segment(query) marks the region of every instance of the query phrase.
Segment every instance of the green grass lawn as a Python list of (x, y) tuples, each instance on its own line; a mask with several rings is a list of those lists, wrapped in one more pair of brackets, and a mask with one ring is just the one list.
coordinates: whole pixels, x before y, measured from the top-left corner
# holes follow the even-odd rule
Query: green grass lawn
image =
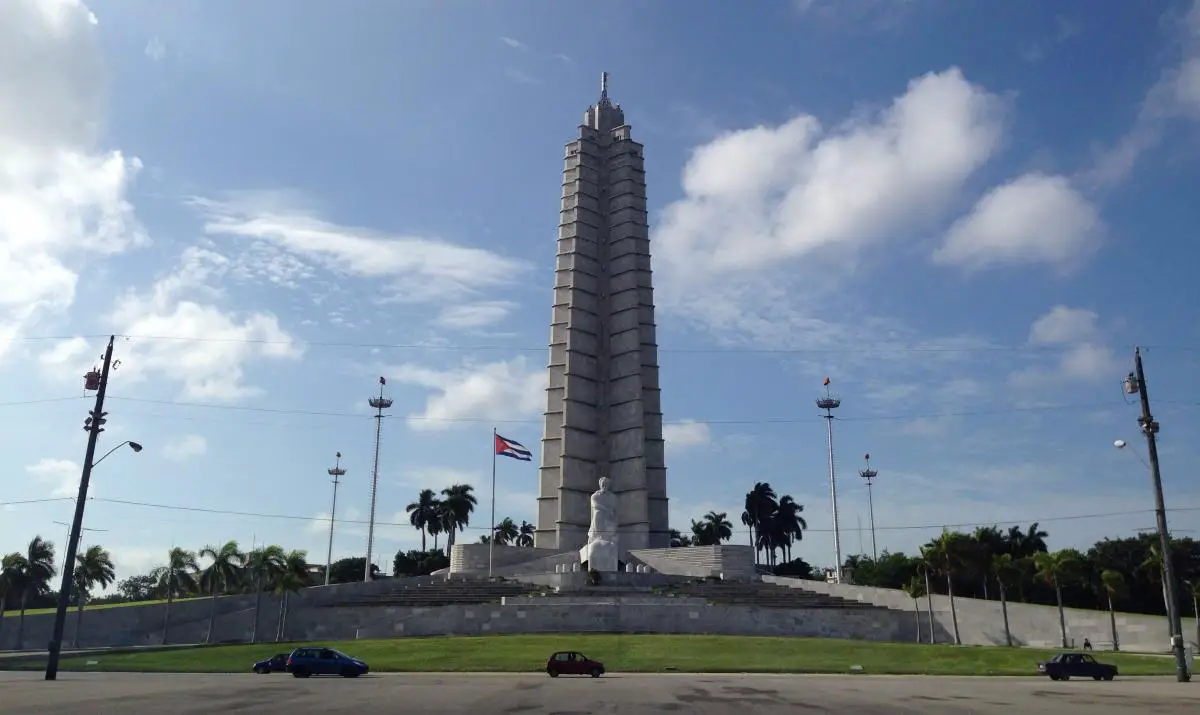
[[(85, 612), (95, 610), (101, 610), (119, 608), (146, 606), (166, 603), (166, 599), (148, 600), (144, 601), (89, 604), (85, 606)], [(25, 612), (27, 616), (32, 615), (53, 614), (56, 608), (41, 608), (39, 609), (30, 609)], [(173, 603), (210, 598), (204, 595), (199, 597), (175, 598)], [(4, 614), (4, 619), (20, 617), (19, 610), (7, 610)], [(74, 611), (74, 606), (69, 610)]]
[[(612, 672), (746, 672), (843, 673), (858, 664), (869, 674), (992, 675), (1035, 675), (1036, 662), (1052, 655), (1054, 651), (992, 647), (955, 647), (823, 639), (709, 636), (618, 635), (557, 635), (450, 637), (350, 641), (325, 643), (366, 661), (375, 672), (437, 671), (442, 672), (534, 672), (542, 670), (549, 655), (556, 650), (577, 650), (604, 662)], [(68, 670), (158, 672), (248, 672), (255, 661), (292, 648), (295, 644), (198, 647), (156, 652), (136, 652), (64, 658), (62, 668)], [(1170, 675), (1173, 671), (1173, 660), (1163, 657), (1100, 653), (1100, 660), (1118, 665), (1121, 675)], [(42, 659), (0, 659), (0, 669), (36, 669), (44, 666)]]

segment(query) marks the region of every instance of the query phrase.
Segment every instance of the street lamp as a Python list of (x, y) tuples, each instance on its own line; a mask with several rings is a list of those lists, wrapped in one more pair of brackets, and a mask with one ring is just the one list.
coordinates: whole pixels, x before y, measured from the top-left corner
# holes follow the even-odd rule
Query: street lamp
[(333, 493), (330, 517), (329, 535), (327, 555), (327, 562), (325, 571), (324, 586), (330, 585), (330, 578), (332, 559), (332, 550), (337, 498), (337, 491), (340, 477), (345, 475), (346, 470), (340, 466), (341, 453), (337, 451), (335, 467), (326, 470), (332, 479), (332, 485)]
[[(74, 584), (74, 564), (79, 539), (81, 534), (88, 487), (92, 470), (97, 465), (118, 449), (127, 445), (136, 453), (142, 452), (143, 446), (138, 442), (127, 440), (112, 448), (98, 459), (93, 459), (96, 438), (103, 429), (104, 413), (98, 409), (93, 413), (99, 417), (89, 417), (84, 428), (91, 433), (86, 459), (80, 480), (75, 512), (68, 538), (67, 550), (63, 561), (62, 580), (58, 596), (52, 637), (49, 644), (47, 665), (45, 673), (45, 680), (56, 680), (61, 652), (61, 647), (72, 588)], [(111, 357), (111, 340), (108, 357)]]

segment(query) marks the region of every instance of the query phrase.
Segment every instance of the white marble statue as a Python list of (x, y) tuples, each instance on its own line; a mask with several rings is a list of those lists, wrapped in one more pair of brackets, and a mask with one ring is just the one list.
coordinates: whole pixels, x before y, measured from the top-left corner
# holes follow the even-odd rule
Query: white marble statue
[(617, 496), (610, 490), (611, 480), (607, 477), (600, 477), (599, 482), (599, 489), (591, 495), (591, 522), (588, 534), (588, 542), (580, 551), (580, 560), (587, 563), (588, 569), (600, 572), (616, 572), (618, 568), (619, 553), (617, 543), (618, 539)]

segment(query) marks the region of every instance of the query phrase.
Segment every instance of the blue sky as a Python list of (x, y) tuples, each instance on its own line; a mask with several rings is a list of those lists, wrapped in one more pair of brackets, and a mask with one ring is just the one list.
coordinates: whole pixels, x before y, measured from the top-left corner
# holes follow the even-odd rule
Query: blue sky
[[(39, 533), (61, 542), (85, 445), (82, 373), (98, 359), (105, 334), (121, 334), (101, 450), (131, 438), (147, 445), (143, 453), (118, 452), (96, 470), (85, 538), (111, 548), (123, 575), (153, 567), (171, 545), (273, 541), (323, 559), (334, 452), (345, 455), (335, 557), (363, 554), (374, 429), (366, 402), (383, 374), (395, 404), (383, 429), (378, 518), (393, 523), (421, 487), (475, 484), (482, 504), (470, 540), (486, 530), (491, 428), (534, 448), (539, 442), (562, 149), (597, 92), (601, 70), (646, 149), (673, 525), (682, 529), (710, 508), (738, 515), (743, 492), (760, 479), (805, 503), (810, 531), (796, 553), (821, 566), (833, 560), (824, 426), (813, 403), (827, 374), (843, 401), (835, 427), (844, 552), (870, 548), (861, 455), (872, 453), (880, 547), (910, 550), (946, 525), (1043, 522), (1056, 546), (1080, 545), (1152, 526), (1152, 491), (1137, 454), (1110, 446), (1121, 437), (1143, 454), (1134, 407), (1119, 390), (1140, 343), (1162, 436), (1160, 450), (1173, 529), (1200, 532), (1200, 491), (1194, 480), (1200, 395), (1195, 187), (1200, 176), (1200, 11), (1185, 2), (1109, 3), (1101, 14), (1083, 2), (979, 4), (943, 0), (731, 3), (375, 2), (336, 3), (17, 0), (16, 20), (0, 30), (0, 298), (0, 404), (11, 474), (0, 489), (0, 540), (7, 551)], [(499, 515), (533, 520), (536, 468), (509, 460), (500, 464)], [(377, 555), (419, 543), (411, 527), (380, 526)]]

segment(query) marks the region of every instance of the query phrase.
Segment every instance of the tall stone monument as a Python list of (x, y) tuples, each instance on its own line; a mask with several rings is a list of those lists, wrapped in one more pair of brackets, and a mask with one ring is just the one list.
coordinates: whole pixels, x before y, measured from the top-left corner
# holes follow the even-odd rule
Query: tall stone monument
[(610, 476), (616, 522), (616, 542), (621, 550), (669, 547), (670, 541), (643, 150), (633, 139), (621, 107), (609, 99), (607, 73), (602, 74), (599, 103), (587, 109), (576, 140), (566, 144), (549, 355), (549, 378), (540, 470), (535, 547), (565, 550), (581, 549), (588, 543), (591, 495), (599, 490), (601, 474)]

